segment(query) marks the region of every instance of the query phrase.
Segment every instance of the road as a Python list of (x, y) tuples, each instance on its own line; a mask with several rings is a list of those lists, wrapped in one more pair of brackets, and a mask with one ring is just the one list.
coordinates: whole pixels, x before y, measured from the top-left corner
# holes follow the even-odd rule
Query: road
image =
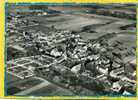
[(44, 87), (48, 86), (50, 83), (47, 81), (45, 81), (31, 88), (20, 92), (14, 95), (26, 95), (41, 88)]

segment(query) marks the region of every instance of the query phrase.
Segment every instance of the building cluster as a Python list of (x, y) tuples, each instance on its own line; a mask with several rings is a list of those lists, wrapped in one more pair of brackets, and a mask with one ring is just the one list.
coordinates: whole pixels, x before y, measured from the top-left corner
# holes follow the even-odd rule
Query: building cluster
[[(130, 95), (135, 93), (136, 85), (136, 67), (135, 63), (127, 62), (123, 60), (124, 58), (135, 54), (131, 51), (126, 51), (126, 47), (123, 47), (123, 42), (122, 44), (119, 40), (111, 44), (108, 42), (108, 38), (114, 37), (116, 35), (112, 34), (105, 34), (107, 35), (101, 37), (96, 40), (90, 41), (84, 41), (79, 34), (64, 30), (57, 30), (56, 32), (52, 33), (52, 32), (47, 35), (45, 35), (41, 33), (32, 34), (30, 33), (24, 35), (25, 40), (26, 38), (30, 39), (31, 43), (27, 44), (26, 45), (26, 50), (31, 46), (31, 50), (27, 51), (29, 56), (34, 56), (34, 57), (34, 59), (39, 59), (39, 61), (43, 61), (40, 67), (35, 67), (34, 73), (39, 76), (56, 83), (64, 87), (71, 89), (73, 92), (78, 93), (83, 89), (84, 91), (84, 88), (89, 89), (87, 90), (97, 91), (97, 93), (113, 93), (122, 94), (127, 95), (125, 94), (130, 94)], [(47, 59), (43, 58), (40, 60), (41, 56), (44, 56), (42, 55), (46, 55), (54, 58), (55, 60), (50, 62), (52, 63), (47, 65)], [(38, 55), (40, 55), (40, 58), (36, 57)], [(32, 48), (33, 45), (34, 48)]]

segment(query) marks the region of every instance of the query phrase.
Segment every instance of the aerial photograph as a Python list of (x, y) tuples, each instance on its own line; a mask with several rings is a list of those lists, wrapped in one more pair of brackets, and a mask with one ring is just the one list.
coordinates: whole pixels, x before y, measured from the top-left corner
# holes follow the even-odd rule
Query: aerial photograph
[(95, 3), (85, 4), (49, 4), (45, 3), (41, 4), (33, 3), (7, 3), (5, 7), (5, 76), (5, 95), (8, 96), (88, 96), (136, 96), (136, 50), (136, 4), (99, 4)]

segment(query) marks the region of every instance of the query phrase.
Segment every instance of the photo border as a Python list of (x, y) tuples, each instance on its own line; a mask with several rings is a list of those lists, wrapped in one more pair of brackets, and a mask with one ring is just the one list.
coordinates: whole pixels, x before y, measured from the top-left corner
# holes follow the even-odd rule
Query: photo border
[[(5, 86), (4, 84), (5, 80), (4, 76), (5, 78), (5, 69), (4, 64), (6, 63), (5, 59), (6, 61), (6, 54), (5, 49), (6, 45), (4, 44), (6, 44), (6, 40), (5, 25), (5, 9), (6, 3), (30, 3), (28, 4), (33, 3), (45, 3), (60, 4), (67, 3), (67, 4), (69, 3), (74, 4), (74, 3), (78, 4), (79, 2), (79, 4), (84, 3), (86, 4), (91, 3), (136, 3), (136, 5), (138, 1), (136, 0), (121, 0), (123, 1), (117, 0), (78, 0), (76, 3), (75, 0), (46, 0), (48, 1), (40, 0), (9, 0), (6, 2), (3, 0), (2, 1), (0, 4), (0, 11), (2, 15), (0, 16), (0, 20), (1, 24), (0, 25), (1, 32), (0, 37), (1, 42), (0, 43), (1, 44), (0, 49), (0, 55), (1, 53), (0, 62), (0, 82), (1, 80), (0, 85), (0, 98), (11, 98), (9, 99), (13, 98), (17, 99), (20, 98), (24, 99), (28, 99), (32, 98), (33, 99), (34, 97), (39, 99), (130, 99), (130, 100), (138, 98), (136, 97), (138, 96), (134, 97), (123, 97), (125, 96), (118, 97), (112, 96), (114, 97), (100, 96), (96, 97), (96, 96), (66, 96), (37, 96), (39, 97), (33, 96), (7, 96), (3, 95), (5, 94)], [(136, 46), (138, 43), (137, 36), (138, 36), (136, 31)], [(138, 87), (137, 86), (136, 91), (137, 92), (136, 94), (137, 96), (138, 91)], [(137, 63), (138, 58), (136, 57), (136, 65)], [(138, 77), (138, 72), (136, 69), (137, 75), (137, 79)], [(136, 50), (136, 54), (138, 50), (138, 49), (137, 47)], [(138, 30), (138, 25), (136, 25), (136, 26)], [(138, 86), (138, 81), (137, 80), (137, 84)], [(138, 12), (138, 8), (136, 8), (137, 10)], [(137, 13), (137, 17), (138, 19), (138, 15)], [(137, 54), (135, 55), (137, 56)]]

